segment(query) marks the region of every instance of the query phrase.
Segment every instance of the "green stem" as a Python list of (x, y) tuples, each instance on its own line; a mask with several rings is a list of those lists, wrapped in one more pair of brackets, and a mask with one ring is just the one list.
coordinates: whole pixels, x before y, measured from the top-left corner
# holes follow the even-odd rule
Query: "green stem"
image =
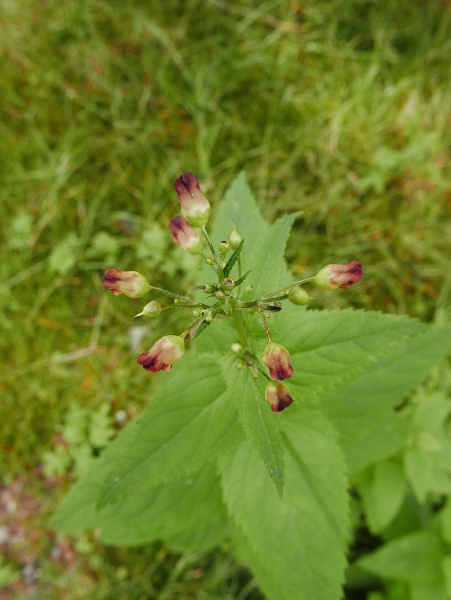
[(263, 311), (261, 307), (259, 307), (260, 316), (261, 316), (263, 323), (265, 331), (266, 336), (268, 340), (268, 344), (272, 342), (271, 336), (267, 322), (266, 316), (264, 310)]
[(205, 236), (211, 252), (214, 259), (218, 268), (218, 276), (220, 271), (221, 275), (222, 273), (222, 264), (219, 260), (216, 254), (214, 247), (206, 230), (205, 226), (202, 226), (202, 230)]
[(181, 300), (186, 304), (189, 303), (189, 306), (194, 306), (192, 305), (198, 304), (185, 296), (181, 296), (177, 294), (171, 292), (154, 286), (150, 286), (150, 288), (161, 293), (170, 297), (175, 298)]

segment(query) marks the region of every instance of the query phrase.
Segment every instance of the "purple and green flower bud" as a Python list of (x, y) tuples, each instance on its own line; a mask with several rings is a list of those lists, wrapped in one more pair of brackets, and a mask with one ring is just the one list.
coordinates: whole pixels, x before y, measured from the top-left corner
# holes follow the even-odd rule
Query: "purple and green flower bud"
[(180, 336), (170, 335), (163, 337), (156, 342), (149, 351), (140, 355), (137, 362), (144, 367), (145, 370), (155, 372), (163, 370), (169, 373), (171, 372), (172, 365), (178, 363), (183, 356), (185, 349), (184, 341)]
[(157, 302), (155, 301), (151, 301), (151, 302), (144, 306), (144, 307), (141, 313), (137, 314), (134, 318), (136, 318), (140, 316), (154, 317), (158, 317), (161, 313), (163, 311), (163, 307)]
[(203, 194), (200, 188), (198, 180), (194, 174), (188, 172), (180, 176), (175, 183), (175, 189), (177, 193), (177, 199), (181, 206), (181, 210), (183, 217), (187, 220), (189, 224), (199, 227), (205, 226), (208, 221), (210, 213), (210, 204)]
[(177, 216), (169, 222), (169, 228), (173, 235), (173, 241), (181, 246), (183, 250), (193, 254), (197, 254), (201, 252), (202, 244), (199, 234), (194, 230), (190, 226), (184, 218)]
[(233, 230), (229, 238), (229, 243), (232, 250), (235, 250), (241, 242), (242, 238), (238, 232), (234, 229)]
[(297, 286), (290, 289), (288, 293), (288, 299), (291, 303), (295, 305), (302, 306), (307, 304), (309, 300), (309, 296), (306, 290), (299, 286)]
[(290, 363), (289, 351), (279, 344), (271, 342), (266, 347), (263, 353), (262, 360), (264, 364), (268, 367), (272, 379), (281, 381), (290, 378), (293, 372), (293, 369)]
[(292, 404), (293, 400), (289, 394), (289, 388), (284, 384), (278, 383), (274, 383), (270, 382), (267, 386), (265, 392), (265, 399), (271, 404), (271, 408), (273, 412), (281, 412), (287, 408)]
[(219, 250), (223, 255), (227, 254), (230, 248), (229, 243), (226, 241), (224, 240), (219, 243)]
[(320, 288), (327, 290), (333, 290), (339, 288), (347, 290), (351, 287), (351, 285), (360, 281), (363, 276), (363, 272), (362, 265), (356, 261), (350, 261), (346, 264), (332, 264), (328, 265), (319, 271), (313, 280)]
[(139, 273), (134, 271), (120, 271), (122, 270), (112, 268), (106, 270), (102, 282), (105, 288), (111, 291), (116, 295), (124, 294), (129, 297), (134, 298), (139, 298), (149, 291), (151, 287), (145, 277)]
[(207, 283), (207, 284), (204, 285), (203, 288), (204, 293), (209, 294), (211, 294), (215, 292), (217, 288), (216, 287), (215, 285)]
[(229, 277), (225, 278), (222, 284), (222, 289), (225, 291), (232, 291), (235, 287), (235, 282), (233, 278)]

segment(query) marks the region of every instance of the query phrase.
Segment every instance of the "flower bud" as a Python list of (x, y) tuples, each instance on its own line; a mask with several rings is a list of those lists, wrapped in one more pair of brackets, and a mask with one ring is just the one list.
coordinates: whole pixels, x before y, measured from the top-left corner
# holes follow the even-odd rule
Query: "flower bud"
[(207, 314), (207, 316), (205, 317), (205, 321), (208, 325), (209, 324), (213, 321), (213, 316), (211, 314)]
[(230, 248), (228, 241), (221, 241), (219, 244), (219, 249), (221, 253), (221, 254), (226, 255)]
[(138, 359), (138, 363), (143, 366), (145, 370), (155, 372), (162, 370), (170, 373), (172, 365), (180, 361), (184, 353), (185, 348), (183, 339), (180, 336), (170, 335), (163, 337), (156, 342), (149, 351), (140, 355)]
[(208, 221), (210, 213), (210, 205), (200, 189), (198, 180), (193, 173), (185, 173), (178, 178), (175, 183), (175, 189), (177, 193), (177, 197), (178, 201), (181, 205), (181, 212), (189, 224), (199, 227), (205, 226)]
[(196, 309), (195, 308), (192, 312), (192, 314), (193, 318), (197, 319), (200, 315), (200, 310)]
[(270, 382), (267, 386), (265, 392), (265, 399), (271, 404), (272, 412), (281, 412), (292, 404), (293, 400), (289, 394), (289, 388), (285, 384), (277, 383), (277, 384)]
[(351, 261), (346, 264), (331, 264), (326, 266), (317, 273), (313, 281), (320, 287), (326, 290), (333, 290), (340, 287), (346, 290), (350, 288), (352, 284), (360, 281), (363, 275), (362, 265), (356, 261)]
[(144, 276), (137, 272), (133, 271), (122, 271), (114, 268), (106, 270), (102, 282), (105, 288), (111, 290), (115, 295), (119, 295), (122, 293), (131, 298), (138, 298), (144, 295), (148, 291), (150, 290), (150, 285)]
[(202, 247), (200, 236), (196, 231), (192, 229), (186, 220), (179, 216), (177, 216), (169, 222), (169, 227), (173, 235), (173, 242), (181, 245), (182, 249), (192, 254), (196, 254), (200, 252)]
[(231, 344), (231, 349), (234, 353), (239, 354), (243, 353), (242, 352), (242, 346), (240, 343), (236, 342)]
[(154, 317), (158, 317), (164, 308), (156, 301), (152, 301), (146, 305), (143, 309), (141, 313), (137, 314), (134, 318), (141, 316)]
[(217, 287), (212, 284), (206, 283), (203, 288), (204, 293), (209, 294), (211, 294), (215, 292)]
[(288, 293), (288, 299), (292, 304), (302, 306), (307, 304), (309, 300), (309, 296), (306, 290), (299, 286), (297, 286), (290, 289)]
[(262, 359), (263, 362), (269, 369), (272, 379), (277, 380), (284, 380), (290, 378), (293, 372), (293, 368), (290, 364), (290, 358), (289, 353), (282, 345), (271, 342), (266, 347), (263, 354)]
[(205, 260), (205, 264), (210, 265), (214, 264), (213, 263), (213, 259), (211, 257), (207, 257)]
[(229, 238), (229, 243), (232, 250), (236, 249), (240, 243), (242, 239), (239, 233), (234, 229), (233, 230)]
[(235, 281), (230, 276), (223, 280), (222, 287), (224, 291), (230, 291), (234, 289), (235, 285)]

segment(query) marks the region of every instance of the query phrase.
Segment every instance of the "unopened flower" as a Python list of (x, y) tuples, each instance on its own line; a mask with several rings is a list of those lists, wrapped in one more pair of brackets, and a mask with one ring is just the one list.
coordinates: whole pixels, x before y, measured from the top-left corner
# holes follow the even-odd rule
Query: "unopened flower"
[(180, 336), (170, 335), (163, 337), (156, 342), (149, 351), (140, 355), (138, 359), (138, 363), (143, 366), (145, 370), (155, 372), (162, 370), (170, 373), (172, 365), (180, 361), (184, 353), (185, 348), (183, 339)]
[(199, 227), (205, 226), (208, 221), (210, 213), (210, 204), (203, 194), (200, 188), (198, 180), (194, 174), (190, 173), (185, 173), (178, 178), (175, 183), (175, 189), (177, 193), (177, 197), (178, 201), (181, 205), (181, 212), (189, 224)]
[(293, 372), (293, 369), (290, 363), (289, 351), (279, 344), (272, 342), (266, 346), (262, 358), (263, 362), (269, 369), (272, 379), (277, 380), (284, 380), (290, 378)]
[(232, 250), (236, 249), (240, 243), (242, 239), (240, 234), (234, 229), (233, 230), (229, 238), (229, 243)]
[(278, 383), (274, 383), (270, 382), (267, 386), (265, 392), (265, 399), (271, 404), (272, 412), (281, 412), (292, 404), (293, 400), (289, 394), (289, 388), (284, 384)]
[(131, 298), (138, 298), (144, 295), (148, 291), (150, 290), (150, 285), (144, 276), (137, 272), (133, 271), (122, 271), (114, 268), (106, 270), (102, 282), (105, 288), (111, 290), (115, 295), (119, 295), (122, 293)]
[(340, 287), (346, 290), (350, 288), (352, 284), (360, 281), (363, 276), (363, 272), (362, 265), (356, 261), (351, 261), (346, 264), (331, 264), (326, 266), (317, 273), (313, 281), (320, 287), (327, 290), (333, 290)]
[(198, 254), (201, 250), (202, 246), (199, 234), (194, 230), (190, 226), (186, 220), (183, 217), (177, 216), (169, 222), (169, 227), (173, 235), (173, 239), (174, 243), (179, 244), (182, 248), (184, 250), (192, 254)]
[(133, 318), (140, 316), (155, 317), (159, 316), (163, 309), (163, 308), (159, 303), (155, 301), (152, 301), (145, 305), (142, 311)]
[(299, 286), (297, 286), (290, 289), (288, 293), (288, 299), (292, 304), (301, 306), (307, 304), (309, 300), (309, 296), (306, 290)]

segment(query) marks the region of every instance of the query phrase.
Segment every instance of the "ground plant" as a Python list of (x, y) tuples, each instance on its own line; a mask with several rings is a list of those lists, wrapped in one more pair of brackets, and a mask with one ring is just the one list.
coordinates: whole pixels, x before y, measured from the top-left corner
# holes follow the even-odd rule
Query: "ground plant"
[[(444, 600), (449, 594), (451, 365), (445, 329), (451, 323), (451, 69), (451, 8), (449, 0), (1, 0), (0, 5), (0, 600), (260, 600), (271, 598), (282, 577), (308, 599), (315, 578), (348, 600)], [(202, 229), (190, 223), (200, 241), (185, 228), (173, 184), (185, 172), (194, 172), (212, 209), (206, 228), (219, 262), (228, 263), (240, 235), (242, 282), (239, 261), (232, 267), (233, 291), (212, 270), (216, 263)], [(289, 298), (240, 307), (319, 272), (327, 265), (347, 265), (351, 260), (362, 264), (363, 278), (346, 289), (324, 290), (312, 280), (294, 288)], [(154, 289), (138, 299), (112, 293), (118, 273), (109, 269), (141, 273)], [(288, 351), (291, 377), (275, 380), (262, 358), (269, 343), (261, 311), (272, 341)], [(202, 417), (214, 413), (190, 446), (183, 423), (192, 415), (191, 394)], [(120, 483), (131, 452), (152, 462), (141, 479)], [(178, 420), (160, 417), (161, 449), (150, 421), (172, 395)], [(231, 423), (226, 435), (217, 435), (207, 456), (201, 454), (212, 424), (220, 422), (220, 408)], [(272, 445), (266, 447), (250, 411), (261, 409)], [(199, 326), (170, 357), (163, 339), (191, 331)], [(81, 505), (64, 521), (64, 498), (80, 493)], [(165, 453), (172, 433), (187, 452), (176, 458)], [(234, 298), (250, 347), (241, 339), (231, 309)], [(267, 245), (277, 232), (287, 239), (285, 251)], [(257, 467), (243, 477), (246, 447)], [(235, 393), (246, 385), (252, 400), (240, 403)], [(225, 301), (216, 316), (209, 312), (220, 294)], [(201, 474), (213, 493), (198, 493)], [(155, 352), (166, 349), (160, 372)], [(100, 476), (88, 491), (90, 472)], [(232, 201), (242, 204), (241, 222)], [(269, 462), (282, 457), (275, 472)], [(209, 284), (210, 293), (192, 287)]]
[[(398, 578), (416, 598), (446, 598), (451, 584), (451, 556), (447, 550), (451, 505), (424, 512), (421, 506), (430, 494), (448, 494), (451, 444), (443, 430), (451, 405), (440, 393), (405, 407), (404, 400), (451, 348), (451, 327), (431, 327), (411, 318), (361, 310), (305, 310), (315, 286), (328, 291), (349, 288), (363, 277), (362, 265), (356, 261), (326, 265), (316, 275), (293, 282), (283, 261), (287, 239), (298, 213), (283, 216), (270, 226), (262, 219), (243, 173), (233, 182), (217, 212), (211, 239), (206, 228), (211, 208), (192, 172), (183, 174), (174, 183), (183, 216), (169, 223), (175, 242), (191, 253), (204, 253), (199, 228), (212, 255), (205, 258), (208, 280), (181, 295), (153, 286), (140, 272), (107, 269), (102, 284), (115, 294), (138, 298), (150, 292), (167, 295), (174, 303), (164, 306), (152, 299), (137, 316), (156, 318), (166, 309), (191, 311), (194, 319), (180, 335), (164, 335), (137, 360), (148, 372), (167, 371), (155, 401), (108, 446), (73, 489), (50, 523), (60, 531), (100, 528), (100, 540), (111, 545), (144, 545), (162, 539), (176, 552), (205, 552), (230, 538), (234, 549), (250, 566), (267, 598), (289, 600), (337, 600), (342, 596), (351, 526), (349, 486), (351, 482), (362, 499), (369, 530), (376, 535), (388, 533), (387, 544), (353, 562), (352, 576)], [(408, 493), (404, 474), (410, 479), (412, 492)], [(184, 354), (187, 341), (194, 346)]]

